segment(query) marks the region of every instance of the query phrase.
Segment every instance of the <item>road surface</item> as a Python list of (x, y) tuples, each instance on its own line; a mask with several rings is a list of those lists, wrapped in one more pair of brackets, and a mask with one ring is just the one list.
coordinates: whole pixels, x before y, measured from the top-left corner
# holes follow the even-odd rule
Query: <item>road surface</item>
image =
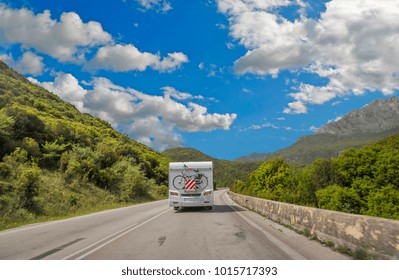
[(347, 259), (347, 257), (334, 251), (322, 245), (235, 204), (228, 196), (225, 190), (215, 192), (215, 205), (213, 211), (196, 208), (188, 208), (176, 212), (168, 206), (167, 200), (148, 203), (119, 209), (111, 210), (63, 220), (32, 225), (0, 232), (0, 259), (22, 260), (27, 259), (78, 259), (127, 260), (131, 259), (180, 260), (222, 259), (253, 260), (326, 259)]

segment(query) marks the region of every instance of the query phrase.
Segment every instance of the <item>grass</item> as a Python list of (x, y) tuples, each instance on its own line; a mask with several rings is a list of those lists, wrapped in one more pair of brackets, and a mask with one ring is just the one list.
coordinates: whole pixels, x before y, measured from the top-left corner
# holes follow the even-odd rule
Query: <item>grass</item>
[[(38, 195), (35, 200), (38, 206), (38, 211), (34, 214), (24, 209), (10, 208), (2, 213), (0, 213), (0, 231), (36, 223), (39, 223), (70, 218), (102, 211), (135, 205), (140, 203), (153, 201), (163, 198), (161, 195), (151, 194), (153, 198), (149, 197), (139, 198), (131, 202), (119, 202), (116, 197), (104, 190), (98, 188), (91, 184), (80, 181), (73, 182), (69, 184), (65, 184), (63, 180), (57, 172), (43, 171), (41, 178), (41, 184)], [(8, 201), (12, 203), (16, 198), (11, 196)]]
[(30, 217), (26, 219), (19, 221), (12, 220), (8, 219), (2, 219), (0, 222), (0, 231), (14, 228), (28, 225), (33, 224), (66, 219), (93, 213), (125, 207), (136, 205), (142, 203), (152, 201), (150, 200), (144, 200), (134, 203), (115, 203), (100, 205), (88, 208), (75, 210), (73, 213), (69, 213), (64, 215), (52, 216), (44, 216)]

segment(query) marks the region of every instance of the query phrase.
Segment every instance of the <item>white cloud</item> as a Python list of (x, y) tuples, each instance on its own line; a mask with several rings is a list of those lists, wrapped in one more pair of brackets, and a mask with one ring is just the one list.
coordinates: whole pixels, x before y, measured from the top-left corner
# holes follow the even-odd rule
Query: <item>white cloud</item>
[(172, 147), (177, 147), (182, 146), (183, 140), (180, 134), (176, 133), (173, 125), (163, 122), (159, 117), (154, 116), (147, 118), (139, 119), (131, 124), (127, 129), (129, 136), (138, 141), (159, 151), (162, 151)]
[(29, 74), (35, 76), (41, 75), (44, 69), (44, 67), (43, 58), (29, 51), (26, 51), (21, 57), (18, 61), (14, 61), (14, 60), (11, 54), (9, 55), (0, 55), (0, 59), (7, 63), (10, 66), (20, 73), (23, 74)]
[(87, 64), (87, 69), (107, 69), (118, 72), (123, 72), (135, 70), (143, 71), (150, 67), (156, 70), (163, 71), (161, 72), (174, 70), (182, 64), (188, 62), (188, 59), (186, 55), (182, 53), (170, 53), (168, 56), (161, 59), (159, 55), (140, 51), (134, 46), (130, 44), (126, 45), (117, 44), (113, 46), (104, 46), (100, 48), (94, 58)]
[(0, 55), (0, 60), (9, 65), (10, 65), (12, 68), (14, 63), (15, 63), (13, 58), (11, 54), (9, 55), (5, 54), (1, 54), (3, 55)]
[(210, 63), (212, 64), (205, 65), (203, 62), (198, 65), (199, 69), (199, 70), (204, 71), (207, 73), (207, 77), (212, 77), (221, 78), (224, 74), (225, 71), (224, 67), (218, 67), (218, 65), (214, 64)]
[(337, 116), (336, 118), (328, 120), (327, 124), (328, 123), (333, 123), (339, 121), (341, 119), (342, 119), (343, 116), (341, 115), (342, 116)]
[[(62, 62), (69, 62), (81, 64), (86, 62), (86, 54), (96, 52), (95, 56), (84, 66), (90, 70), (106, 69), (118, 72), (135, 71), (145, 71), (148, 67), (161, 72), (171, 72), (189, 61), (187, 56), (181, 52), (168, 53), (167, 56), (162, 57), (158, 54), (140, 51), (132, 44), (115, 44), (111, 35), (103, 30), (99, 22), (91, 21), (84, 23), (78, 14), (71, 12), (61, 14), (60, 20), (52, 19), (50, 11), (46, 10), (42, 13), (35, 14), (26, 8), (18, 9), (12, 9), (0, 3), (0, 45), (6, 46), (20, 44), (22, 49), (33, 49), (37, 52), (46, 54)], [(40, 74), (44, 66), (40, 57), (28, 51), (20, 60), (20, 69), (25, 73), (35, 75)], [(166, 7), (168, 1), (141, 1), (144, 6), (152, 7), (159, 5)]]
[(240, 132), (242, 132), (250, 130), (259, 130), (265, 128), (269, 128), (276, 129), (278, 130), (283, 129), (287, 131), (289, 131), (294, 130), (290, 127), (284, 126), (278, 126), (272, 123), (268, 122), (265, 122), (261, 124), (252, 125), (244, 129), (240, 130)]
[(200, 95), (194, 96), (193, 95), (189, 93), (181, 92), (172, 87), (168, 86), (167, 86), (160, 88), (164, 91), (164, 95), (167, 99), (168, 98), (172, 97), (178, 100), (183, 100), (194, 99), (203, 100), (204, 98), (204, 97)]
[(53, 82), (45, 82), (41, 83), (34, 79), (30, 80), (59, 95), (63, 99), (75, 105), (79, 110), (99, 117), (109, 122), (116, 128), (123, 129), (132, 137), (156, 149), (163, 149), (182, 145), (182, 138), (179, 131), (191, 132), (210, 131), (217, 129), (223, 129), (228, 130), (237, 116), (236, 114), (226, 114), (208, 113), (208, 108), (192, 102), (185, 105), (175, 100), (201, 99), (197, 96), (180, 92), (171, 87), (163, 87), (165, 96), (155, 96), (143, 93), (131, 88), (124, 88), (114, 84), (106, 78), (94, 78), (89, 89), (83, 88), (72, 74), (59, 74)]
[(158, 57), (158, 59), (153, 67), (156, 70), (158, 70), (162, 72), (169, 72), (174, 70), (180, 66), (181, 64), (186, 63), (189, 61), (187, 56), (183, 53), (179, 52), (175, 52), (173, 53), (168, 53), (168, 56), (163, 58), (161, 61)]
[(112, 39), (111, 35), (103, 30), (100, 23), (92, 21), (84, 23), (77, 13), (71, 12), (62, 14), (59, 21), (51, 19), (50, 11), (46, 10), (42, 13), (35, 14), (31, 11), (25, 8), (19, 9), (11, 9), (0, 3), (0, 44), (4, 45), (13, 44), (20, 44), (25, 48), (33, 48), (42, 53), (47, 54), (63, 62), (70, 61), (82, 61), (87, 48), (109, 43)]
[[(333, 99), (338, 96), (351, 95), (359, 95), (368, 92), (380, 91), (387, 95), (399, 90), (399, 52), (397, 48), (399, 44), (399, 23), (397, 19), (399, 14), (399, 2), (394, 0), (381, 1), (377, 0), (332, 0), (326, 4), (326, 10), (320, 14), (320, 18), (306, 18), (306, 10), (312, 8), (303, 1), (275, 0), (218, 0), (218, 10), (227, 15), (230, 25), (230, 36), (236, 40), (248, 50), (246, 54), (235, 62), (235, 69), (238, 74), (252, 73), (259, 75), (270, 75), (277, 76), (282, 70), (300, 69), (327, 79), (326, 86), (317, 86), (309, 84), (301, 84), (296, 91), (289, 95), (295, 100), (289, 103), (284, 113), (306, 113), (308, 104), (322, 104)], [(279, 14), (279, 8), (289, 5), (298, 9), (299, 18), (291, 21)]]
[(252, 94), (252, 91), (251, 90), (247, 88), (243, 88), (243, 92), (247, 94)]
[(73, 75), (69, 74), (59, 73), (53, 82), (40, 82), (36, 79), (28, 78), (30, 81), (43, 87), (49, 91), (54, 93), (58, 95), (61, 99), (74, 105), (78, 109), (83, 112), (85, 112), (85, 96), (87, 91), (79, 85), (79, 82)]
[(156, 11), (165, 13), (171, 10), (173, 8), (172, 7), (171, 3), (167, 0), (134, 0), (145, 10), (156, 10)]
[(302, 102), (298, 101), (294, 102), (292, 102), (288, 103), (288, 107), (290, 108), (286, 108), (282, 111), (287, 114), (298, 113), (307, 113), (307, 108)]
[(87, 67), (89, 69), (109, 69), (115, 71), (122, 72), (134, 70), (144, 71), (150, 65), (155, 64), (158, 58), (154, 55), (150, 53), (144, 52), (140, 52), (135, 46), (131, 45), (122, 45), (118, 44), (113, 46), (105, 46), (100, 48), (97, 53), (95, 57), (89, 63)]
[(315, 126), (312, 125), (309, 129), (314, 132), (316, 132), (319, 128)]
[(29, 51), (26, 51), (22, 56), (19, 61), (18, 61), (16, 70), (21, 73), (24, 74), (41, 75), (43, 71), (44, 67), (43, 58)]
[(187, 106), (172, 99), (168, 96), (154, 96), (141, 93), (137, 91), (133, 91), (132, 93), (141, 101), (134, 105), (134, 116), (143, 118), (153, 116), (153, 115), (160, 116), (166, 122), (172, 124), (177, 128), (183, 131), (189, 132), (210, 131), (217, 129), (228, 129), (236, 117), (236, 114), (211, 114), (207, 112), (207, 108), (192, 102), (189, 102)]

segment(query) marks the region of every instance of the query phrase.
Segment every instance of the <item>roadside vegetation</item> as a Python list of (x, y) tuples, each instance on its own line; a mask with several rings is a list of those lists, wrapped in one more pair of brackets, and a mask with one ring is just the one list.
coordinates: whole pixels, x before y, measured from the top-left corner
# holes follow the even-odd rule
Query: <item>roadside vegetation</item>
[(283, 202), (351, 213), (367, 215), (399, 220), (399, 134), (365, 146), (359, 149), (348, 149), (336, 158), (324, 159), (319, 159), (307, 166), (302, 166), (290, 164), (283, 160), (278, 158), (266, 161), (255, 171), (251, 173), (246, 181), (237, 180), (230, 189), (234, 192)]
[(167, 170), (168, 158), (112, 129), (110, 125), (102, 120), (80, 112), (73, 106), (63, 101), (53, 94), (33, 84), (0, 61), (0, 230), (18, 225), (102, 209), (110, 208), (167, 197)]

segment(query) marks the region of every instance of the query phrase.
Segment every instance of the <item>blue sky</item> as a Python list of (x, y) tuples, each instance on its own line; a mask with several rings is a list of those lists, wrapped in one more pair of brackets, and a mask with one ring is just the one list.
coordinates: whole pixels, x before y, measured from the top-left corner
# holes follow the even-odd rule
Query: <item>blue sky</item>
[(317, 129), (352, 110), (360, 108), (375, 99), (398, 95), (399, 76), (399, 2), (394, 0), (340, 0), (322, 1), (300, 0), (96, 0), (74, 1), (0, 0), (0, 58), (32, 81), (48, 89), (74, 105), (81, 111), (100, 117), (109, 122), (118, 130), (158, 151), (174, 147), (192, 147), (218, 159), (233, 159), (254, 152), (271, 152), (290, 146), (301, 136), (311, 134)]

